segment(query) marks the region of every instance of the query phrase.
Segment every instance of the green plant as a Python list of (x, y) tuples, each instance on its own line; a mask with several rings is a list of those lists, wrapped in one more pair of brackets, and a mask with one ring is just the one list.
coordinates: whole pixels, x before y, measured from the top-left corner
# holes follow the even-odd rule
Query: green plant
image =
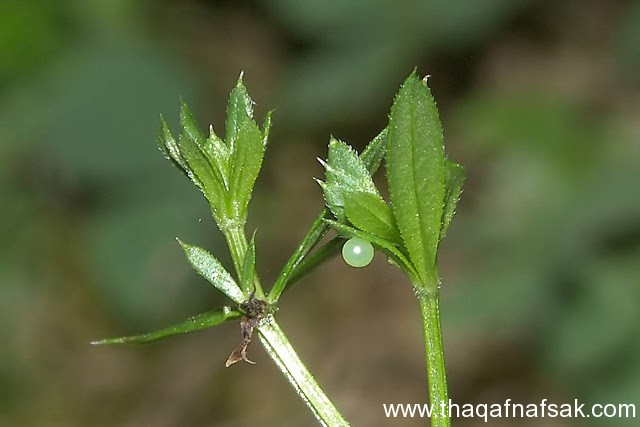
[[(209, 202), (214, 219), (226, 239), (235, 269), (236, 280), (208, 251), (178, 240), (193, 268), (236, 304), (237, 308), (228, 307), (195, 316), (182, 323), (144, 335), (104, 339), (93, 344), (114, 344), (132, 342), (149, 342), (172, 335), (211, 327), (225, 322), (240, 320), (242, 342), (228, 357), (227, 366), (242, 360), (249, 362), (246, 353), (255, 328), (266, 351), (323, 425), (334, 426), (348, 425), (305, 367), (276, 321), (274, 315), (281, 295), (302, 277), (343, 248), (343, 256), (350, 265), (362, 267), (371, 262), (371, 243), (407, 275), (419, 300), (424, 322), (430, 402), (437, 405), (448, 399), (438, 304), (439, 276), (436, 263), (438, 246), (451, 220), (462, 189), (464, 177), (462, 167), (445, 158), (442, 131), (435, 103), (426, 84), (413, 72), (403, 84), (393, 104), (389, 124), (359, 155), (345, 143), (331, 138), (327, 161), (321, 161), (326, 170), (326, 181), (318, 181), (324, 192), (326, 206), (317, 217), (302, 242), (289, 259), (268, 293), (264, 291), (256, 271), (255, 231), (249, 240), (245, 233), (245, 221), (254, 183), (261, 167), (271, 123), (271, 113), (267, 115), (261, 128), (253, 118), (253, 103), (240, 79), (231, 93), (228, 105), (225, 141), (217, 136), (211, 127), (208, 138), (202, 134), (185, 103), (181, 108), (181, 129), (177, 142), (163, 119), (158, 141), (163, 153), (199, 187)], [(391, 204), (384, 201), (371, 178), (385, 157)], [(435, 414), (432, 419), (432, 426), (449, 426), (449, 417)], [(318, 248), (319, 243), (332, 227), (338, 235)]]

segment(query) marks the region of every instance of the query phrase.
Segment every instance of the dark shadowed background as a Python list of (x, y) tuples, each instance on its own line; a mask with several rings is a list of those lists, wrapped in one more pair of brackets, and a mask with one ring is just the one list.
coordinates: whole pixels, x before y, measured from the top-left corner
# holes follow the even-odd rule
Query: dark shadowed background
[[(258, 269), (265, 283), (272, 281), (324, 202), (312, 177), (324, 174), (315, 157), (324, 157), (331, 133), (360, 149), (383, 127), (395, 91), (414, 66), (427, 75), (441, 110), (448, 153), (467, 168), (468, 178), (460, 207), (441, 250), (442, 310), (452, 399), (460, 403), (537, 402), (544, 397), (556, 402), (640, 403), (640, 3), (636, 1), (430, 0), (347, 2), (342, 0), (202, 1), (41, 1), (2, 0), (0, 10), (0, 425), (62, 427), (169, 426), (313, 426), (316, 422), (256, 342), (248, 349), (257, 366), (241, 364), (226, 369), (223, 362), (240, 340), (239, 327), (233, 324), (144, 346), (91, 348), (89, 340), (158, 328), (221, 304), (224, 298), (189, 267), (174, 237), (208, 248), (229, 265), (224, 244), (198, 191), (159, 154), (154, 141), (161, 112), (176, 129), (180, 96), (189, 102), (202, 125), (211, 123), (222, 133), (227, 95), (242, 69), (259, 116), (276, 107), (271, 142), (250, 208), (250, 229), (257, 227)], [(338, 258), (320, 268), (282, 298), (278, 318), (304, 360), (354, 426), (425, 426), (424, 420), (390, 420), (383, 418), (382, 402), (427, 402), (419, 308), (404, 277), (378, 255), (370, 268), (350, 269)], [(490, 421), (492, 426), (634, 426), (636, 420), (507, 419)], [(486, 425), (477, 419), (457, 421), (458, 426)]]

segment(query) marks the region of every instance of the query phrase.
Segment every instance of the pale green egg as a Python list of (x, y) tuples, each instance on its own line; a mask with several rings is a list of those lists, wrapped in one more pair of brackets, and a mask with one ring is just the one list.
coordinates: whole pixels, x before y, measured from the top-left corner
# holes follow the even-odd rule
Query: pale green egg
[(345, 262), (350, 266), (359, 268), (367, 266), (372, 260), (374, 256), (374, 249), (370, 242), (361, 238), (355, 237), (348, 240), (344, 245), (342, 249), (342, 255)]

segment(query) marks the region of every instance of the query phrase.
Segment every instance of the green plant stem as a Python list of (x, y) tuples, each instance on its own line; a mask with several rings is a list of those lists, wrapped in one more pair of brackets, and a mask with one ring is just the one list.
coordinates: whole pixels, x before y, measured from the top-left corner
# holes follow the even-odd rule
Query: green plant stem
[[(237, 277), (241, 277), (244, 260), (248, 245), (247, 239), (242, 226), (234, 226), (225, 229), (223, 233), (227, 241), (231, 257), (233, 261)], [(255, 288), (255, 295), (260, 299), (264, 299), (264, 292), (257, 275), (254, 280)], [(243, 289), (247, 295), (249, 293), (253, 290)]]
[(314, 414), (321, 425), (331, 427), (350, 426), (328, 398), (314, 378), (300, 359), (284, 333), (276, 322), (273, 316), (269, 315), (260, 324), (258, 328), (260, 339), (270, 357), (272, 358), (278, 367), (292, 385), (298, 394), (305, 402)]
[(325, 208), (315, 219), (310, 229), (304, 237), (302, 242), (291, 256), (279, 274), (272, 288), (269, 293), (268, 302), (273, 304), (277, 302), (288, 283), (291, 277), (292, 273), (296, 270), (298, 266), (309, 253), (326, 234), (330, 227), (323, 221), (327, 216), (328, 212)]
[[(302, 400), (307, 404), (321, 425), (331, 427), (340, 427), (349, 425), (329, 399), (300, 359), (285, 334), (276, 322), (272, 313), (261, 321), (257, 329), (261, 341), (268, 354), (293, 387)], [(240, 276), (248, 244), (242, 227), (230, 227), (224, 231), (237, 274)], [(316, 227), (320, 224), (324, 226), (324, 221), (315, 221), (311, 231), (315, 229), (316, 233), (308, 233), (305, 240), (309, 246), (307, 250), (303, 248), (298, 250), (300, 259), (291, 265), (296, 266), (322, 237), (318, 233), (324, 234), (327, 230)], [(257, 275), (255, 279), (257, 298), (264, 298), (264, 294)], [(290, 273), (291, 269), (282, 271)], [(297, 259), (292, 255), (293, 260)]]
[(345, 238), (338, 236), (332, 239), (319, 248), (312, 254), (307, 257), (300, 263), (296, 267), (291, 273), (284, 289), (284, 292), (288, 291), (293, 285), (320, 265), (332, 257), (339, 253), (346, 240)]
[(431, 291), (426, 291), (421, 288), (418, 294), (424, 326), (427, 369), (430, 403), (433, 408), (431, 423), (432, 427), (451, 427), (449, 414), (443, 411), (441, 404), (444, 402), (444, 410), (447, 411), (448, 405), (448, 394), (440, 317), (439, 310), (439, 293), (437, 290)]

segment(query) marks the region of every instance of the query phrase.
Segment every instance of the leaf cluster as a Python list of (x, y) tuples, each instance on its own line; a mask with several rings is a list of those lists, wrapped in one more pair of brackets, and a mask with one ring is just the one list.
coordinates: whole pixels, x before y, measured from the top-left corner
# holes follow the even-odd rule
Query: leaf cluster
[[(262, 164), (271, 124), (271, 113), (267, 114), (262, 127), (258, 126), (253, 115), (253, 101), (249, 95), (240, 75), (236, 85), (231, 92), (227, 108), (225, 140), (221, 139), (210, 126), (208, 138), (203, 134), (186, 103), (181, 102), (179, 135), (177, 142), (163, 117), (158, 135), (158, 144), (164, 155), (200, 189), (208, 201), (216, 223), (227, 239), (234, 262), (237, 266), (237, 281), (211, 253), (204, 249), (178, 240), (189, 262), (198, 273), (240, 307), (253, 296), (259, 286), (255, 272), (255, 233), (248, 245), (244, 233), (244, 225), (253, 188)], [(200, 314), (175, 325), (151, 333), (129, 337), (111, 338), (93, 342), (97, 344), (111, 344), (132, 342), (145, 343), (176, 334), (202, 329), (240, 318), (243, 312), (227, 307)]]
[(334, 139), (330, 141), (327, 161), (321, 161), (326, 170), (326, 182), (319, 182), (323, 189), (327, 206), (336, 219), (326, 221), (342, 235), (349, 237), (357, 236), (370, 241), (409, 276), (414, 286), (429, 289), (436, 289), (439, 279), (437, 269), (437, 250), (454, 214), (462, 189), (464, 174), (463, 167), (445, 157), (442, 129), (435, 102), (424, 80), (420, 80), (414, 71), (405, 81), (395, 99), (391, 111), (388, 128), (384, 134), (386, 153), (386, 170), (391, 202), (384, 201), (362, 159), (345, 143)]
[(180, 119), (180, 130), (177, 142), (168, 127), (165, 120), (161, 117), (161, 126), (158, 136), (158, 145), (167, 158), (193, 181), (196, 186), (203, 192), (208, 201), (217, 224), (222, 229), (238, 224), (244, 224), (254, 184), (262, 165), (271, 123), (271, 113), (268, 112), (261, 129), (253, 118), (253, 102), (244, 86), (241, 75), (229, 98), (227, 111), (225, 140), (221, 139), (210, 125), (208, 138), (203, 134), (186, 103), (181, 102)]

